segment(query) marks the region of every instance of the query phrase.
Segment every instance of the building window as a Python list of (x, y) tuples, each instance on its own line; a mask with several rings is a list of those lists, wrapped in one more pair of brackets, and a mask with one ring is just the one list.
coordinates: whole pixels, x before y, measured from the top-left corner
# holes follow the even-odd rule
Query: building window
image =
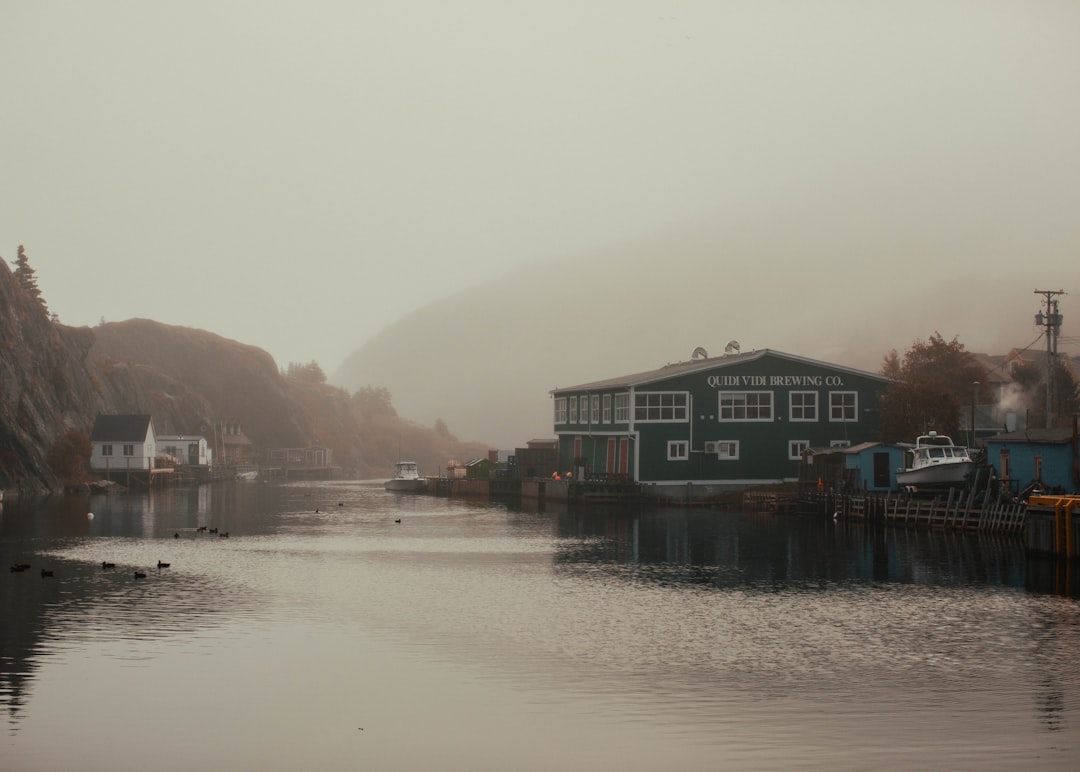
[(600, 400), (599, 395), (591, 395), (591, 424), (599, 424), (600, 420)]
[(1043, 457), (1037, 454), (1034, 458), (1034, 480), (1042, 484), (1042, 477)]
[(790, 420), (794, 422), (800, 421), (805, 422), (818, 421), (818, 393), (814, 391), (794, 391), (789, 393), (790, 405)]
[(134, 445), (129, 444), (125, 444), (123, 447), (123, 455), (129, 457), (134, 455)]
[(739, 460), (739, 441), (727, 440), (729, 441), (717, 441), (715, 445), (717, 457), (721, 460)]
[(669, 441), (667, 445), (668, 450), (667, 455), (667, 460), (687, 460), (689, 456), (688, 449), (688, 441)]
[(611, 423), (612, 411), (612, 398), (610, 394), (605, 394), (603, 397), (603, 423), (607, 424)]
[(557, 424), (566, 424), (567, 398), (556, 398), (554, 402), (554, 422)]
[(569, 398), (569, 423), (578, 423), (578, 398), (575, 396)]
[(790, 440), (789, 445), (788, 456), (789, 460), (801, 460), (802, 458), (803, 452), (809, 449), (809, 442), (805, 440)]
[(688, 412), (687, 408), (688, 398), (686, 392), (655, 392), (653, 393), (641, 393), (635, 394), (635, 421), (668, 422), (683, 422), (687, 420)]
[(853, 422), (857, 420), (857, 406), (858, 408), (857, 392), (830, 392), (830, 421), (837, 422)]
[(101, 447), (102, 456), (113, 456), (113, 446), (110, 444), (103, 444)]
[(771, 421), (773, 417), (773, 411), (772, 404), (773, 396), (772, 392), (720, 392), (719, 397), (720, 408), (719, 413), (719, 421)]
[(830, 440), (830, 448), (846, 448), (851, 446), (851, 440)]
[(1010, 451), (1006, 449), (1000, 450), (1000, 458), (1001, 476), (1002, 480), (1006, 482), (1010, 481)]
[(629, 394), (624, 393), (615, 395), (615, 421), (618, 423), (627, 423), (629, 420)]

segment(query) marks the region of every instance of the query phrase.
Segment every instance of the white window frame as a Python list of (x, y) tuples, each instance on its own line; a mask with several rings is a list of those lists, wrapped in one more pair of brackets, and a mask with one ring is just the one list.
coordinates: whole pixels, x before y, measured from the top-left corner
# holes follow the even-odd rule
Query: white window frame
[(717, 443), (717, 459), (723, 461), (737, 461), (740, 457), (740, 441), (736, 440), (719, 440)]
[[(789, 420), (792, 422), (817, 422), (819, 411), (819, 395), (817, 391), (791, 391), (789, 394)], [(796, 414), (795, 396), (803, 397), (812, 396), (812, 406), (804, 403), (797, 406), (803, 414), (797, 418)], [(808, 407), (812, 409), (813, 417), (806, 417)]]
[(590, 399), (591, 405), (590, 415), (591, 419), (590, 423), (594, 425), (599, 424), (600, 420), (600, 398), (598, 394), (593, 394)]
[(610, 424), (612, 417), (612, 394), (603, 394), (602, 421), (605, 424)]
[(113, 444), (103, 444), (101, 447), (101, 456), (113, 456)]
[(578, 423), (578, 399), (575, 395), (569, 398), (568, 409), (568, 422), (574, 424)]
[[(829, 391), (829, 418), (830, 422), (857, 422), (858, 418), (858, 391)], [(850, 395), (853, 399), (851, 405), (843, 404), (842, 400), (838, 403), (837, 398), (845, 397)], [(851, 412), (851, 417), (846, 417), (844, 414), (849, 408)], [(840, 417), (836, 417), (837, 410), (841, 413)]]
[(630, 416), (630, 404), (629, 393), (620, 393), (615, 395), (615, 423), (628, 423)]
[[(758, 391), (719, 391), (718, 396), (718, 421), (723, 422), (772, 422), (774, 414), (774, 392), (767, 390)], [(763, 417), (759, 415), (765, 406), (760, 403), (751, 407), (746, 401), (752, 395), (759, 397), (763, 395), (768, 395), (767, 416)], [(745, 417), (752, 409), (758, 412), (758, 417)], [(744, 417), (734, 417), (741, 407)], [(725, 417), (725, 409), (730, 413), (730, 417)], [(725, 405), (725, 399), (731, 404)], [(736, 402), (741, 399), (741, 405)]]
[(554, 424), (565, 424), (567, 416), (567, 398), (563, 397), (559, 397), (554, 400)]
[(667, 460), (672, 461), (684, 461), (689, 459), (689, 442), (685, 440), (671, 440), (667, 442)]
[(788, 460), (802, 460), (803, 456), (803, 452), (809, 449), (810, 445), (809, 440), (789, 440), (788, 445)]
[(124, 444), (122, 449), (124, 457), (134, 457), (135, 453), (134, 448), (135, 448), (134, 444)]
[[(634, 419), (635, 423), (686, 423), (689, 419), (689, 393), (684, 391), (670, 391), (666, 392), (635, 392)], [(670, 411), (670, 417), (663, 417), (664, 411)], [(644, 417), (639, 415), (639, 411), (644, 411)], [(670, 404), (664, 404), (666, 400)]]

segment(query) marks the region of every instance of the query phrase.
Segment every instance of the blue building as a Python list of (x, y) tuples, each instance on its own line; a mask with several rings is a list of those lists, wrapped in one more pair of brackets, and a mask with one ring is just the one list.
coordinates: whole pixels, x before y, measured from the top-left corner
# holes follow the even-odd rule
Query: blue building
[(1048, 489), (1060, 489), (1067, 492), (1080, 490), (1080, 480), (1077, 476), (1077, 443), (1072, 429), (1030, 429), (1026, 430), (1000, 434), (986, 439), (987, 460), (994, 468), (1002, 483), (1014, 492), (1021, 490), (1031, 483), (1036, 482)]
[(831, 447), (811, 448), (805, 452), (803, 469), (799, 481), (813, 483), (818, 480), (830, 490), (885, 492), (896, 488), (896, 471), (904, 466), (906, 449), (911, 446), (869, 441), (850, 446), (839, 445)]

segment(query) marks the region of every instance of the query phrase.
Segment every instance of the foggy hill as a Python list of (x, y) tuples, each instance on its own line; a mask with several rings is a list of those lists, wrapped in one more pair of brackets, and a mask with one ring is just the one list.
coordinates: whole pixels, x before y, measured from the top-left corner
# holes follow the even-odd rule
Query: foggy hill
[[(745, 350), (769, 348), (876, 372), (889, 349), (903, 350), (938, 331), (949, 340), (955, 335), (970, 350), (1002, 350), (1027, 344), (1038, 334), (1030, 322), (1038, 303), (1031, 293), (1036, 279), (989, 270), (996, 253), (980, 235), (949, 261), (904, 254), (894, 244), (877, 242), (866, 226), (855, 225), (836, 234), (821, 228), (794, 232), (729, 220), (725, 228), (702, 222), (593, 253), (534, 264), (429, 305), (392, 324), (351, 354), (330, 379), (350, 389), (368, 383), (388, 387), (399, 410), (425, 423), (442, 416), (458, 433), (512, 448), (531, 438), (552, 436), (550, 390), (686, 360), (698, 345), (717, 356), (729, 341), (737, 340)], [(963, 260), (962, 254), (986, 249), (978, 260)], [(900, 292), (898, 286), (927, 288)]]
[(152, 414), (157, 433), (208, 434), (207, 427), (236, 421), (257, 448), (326, 446), (334, 451), (334, 463), (346, 473), (363, 477), (387, 477), (404, 446), (427, 473), (438, 472), (450, 458), (464, 461), (486, 453), (486, 446), (460, 442), (444, 427), (428, 428), (400, 419), (392, 404), (364, 404), (338, 388), (313, 380), (281, 375), (268, 352), (200, 330), (138, 319), (86, 328), (70, 328), (50, 320), (44, 306), (20, 286), (5, 261), (0, 264), (0, 489), (34, 492), (58, 490), (64, 483), (49, 465), (49, 452), (69, 431), (88, 436), (98, 413)]
[(293, 447), (307, 445), (308, 431), (302, 414), (292, 408), (289, 384), (280, 374), (272, 357), (261, 349), (235, 342), (202, 330), (163, 324), (149, 320), (136, 319), (93, 327), (95, 341), (87, 360), (98, 379), (107, 402), (117, 413), (148, 413), (153, 415), (157, 434), (197, 433), (206, 421), (238, 421), (254, 444)]

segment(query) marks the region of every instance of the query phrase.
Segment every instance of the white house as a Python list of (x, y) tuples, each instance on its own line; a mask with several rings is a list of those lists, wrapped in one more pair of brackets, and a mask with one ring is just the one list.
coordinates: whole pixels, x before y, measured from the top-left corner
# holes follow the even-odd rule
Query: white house
[(178, 464), (207, 466), (211, 464), (212, 455), (206, 438), (198, 435), (161, 435), (156, 438), (156, 456), (164, 455), (174, 458)]
[(92, 447), (91, 468), (98, 471), (149, 470), (153, 468), (157, 448), (151, 415), (99, 415), (96, 419), (90, 438)]

